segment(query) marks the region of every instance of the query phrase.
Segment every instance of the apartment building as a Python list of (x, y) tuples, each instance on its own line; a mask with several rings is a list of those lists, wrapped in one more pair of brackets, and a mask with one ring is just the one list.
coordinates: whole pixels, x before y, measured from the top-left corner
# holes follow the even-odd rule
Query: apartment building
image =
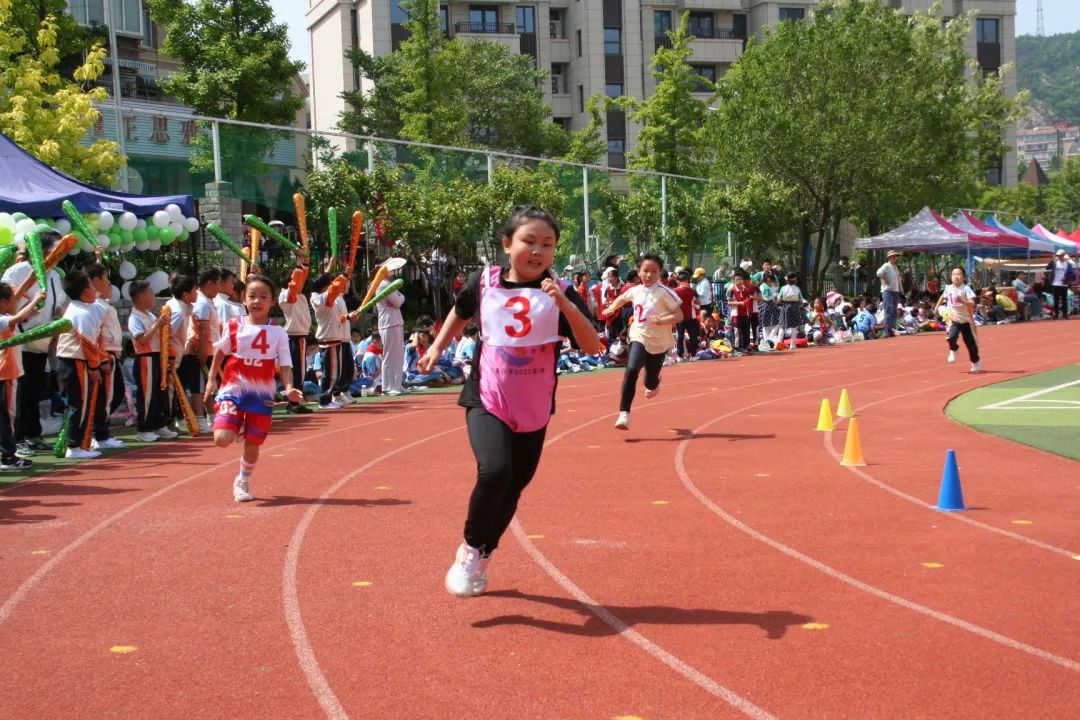
[[(106, 109), (90, 134), (95, 137), (117, 140), (123, 137), (129, 170), (129, 187), (132, 192), (147, 194), (201, 193), (206, 177), (195, 177), (190, 170), (191, 145), (197, 132), (193, 109), (164, 92), (159, 82), (177, 71), (180, 63), (160, 51), (166, 31), (151, 19), (147, 4), (141, 0), (111, 0), (117, 45), (115, 53), (120, 81), (121, 125), (118, 130), (115, 113)], [(262, 197), (272, 198), (284, 176), (289, 182), (300, 175), (307, 147), (307, 138), (298, 135), (295, 139), (278, 141), (265, 161), (275, 169), (259, 180)], [(68, 0), (68, 11), (79, 24), (89, 27), (107, 28), (104, 0)], [(105, 58), (105, 72), (97, 81), (111, 96), (113, 92), (112, 73), (113, 52)], [(308, 88), (298, 76), (294, 81), (294, 92), (304, 96)], [(296, 126), (305, 127), (308, 121), (306, 107), (297, 114)]]
[[(585, 102), (593, 94), (647, 98), (656, 87), (648, 66), (657, 48), (669, 43), (666, 32), (676, 26), (683, 13), (688, 11), (693, 53), (690, 62), (696, 73), (716, 81), (739, 59), (749, 36), (779, 22), (809, 20), (817, 0), (528, 0), (479, 0), (475, 2), (449, 2), (439, 5), (443, 30), (450, 37), (482, 39), (506, 45), (511, 51), (532, 56), (538, 68), (551, 75), (544, 89), (555, 122), (573, 131), (588, 124)], [(311, 101), (312, 128), (333, 130), (344, 107), (340, 93), (363, 88), (363, 83), (344, 57), (348, 48), (357, 46), (377, 57), (393, 51), (407, 35), (401, 0), (308, 0), (307, 23), (310, 37)], [(945, 0), (945, 14), (950, 17), (977, 8), (982, 14), (967, 49), (988, 71), (1015, 59), (1015, 0)], [(636, 144), (637, 128), (618, 111), (610, 111), (607, 119), (608, 165), (621, 168)], [(987, 172), (991, 181), (1015, 181), (1016, 157), (1014, 151)], [(929, 9), (932, 0), (887, 0), (890, 5), (909, 11)], [(1010, 133), (1009, 145), (1015, 145), (1015, 132)], [(1016, 93), (1014, 79), (1008, 92)]]
[(1037, 160), (1042, 167), (1048, 169), (1062, 166), (1066, 160), (1080, 154), (1080, 127), (1066, 122), (1059, 122), (1052, 126), (1038, 127), (1028, 130), (1022, 130), (1017, 133), (1017, 144), (1018, 160), (1026, 162)]

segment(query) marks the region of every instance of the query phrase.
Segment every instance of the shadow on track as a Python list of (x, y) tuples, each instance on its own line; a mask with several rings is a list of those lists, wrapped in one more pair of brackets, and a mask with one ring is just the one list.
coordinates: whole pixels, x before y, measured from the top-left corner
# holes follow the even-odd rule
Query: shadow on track
[[(606, 606), (602, 609), (611, 613), (628, 626), (632, 627), (643, 624), (664, 625), (754, 625), (765, 631), (768, 639), (782, 639), (790, 626), (799, 626), (812, 621), (812, 617), (784, 610), (774, 610), (760, 613), (707, 609), (691, 609), (662, 606)], [(486, 593), (483, 597), (516, 599), (533, 602), (579, 613), (586, 617), (583, 624), (568, 623), (516, 614), (498, 616), (472, 623), (475, 628), (486, 628), (508, 625), (521, 625), (578, 636), (605, 637), (619, 633), (594, 613), (599, 607), (593, 608), (574, 599), (523, 593), (515, 589)]]

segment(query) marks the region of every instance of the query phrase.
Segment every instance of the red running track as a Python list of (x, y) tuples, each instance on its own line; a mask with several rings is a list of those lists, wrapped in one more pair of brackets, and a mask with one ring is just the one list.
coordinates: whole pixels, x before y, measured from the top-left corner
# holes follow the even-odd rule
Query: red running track
[[(0, 666), (5, 678), (0, 701), (5, 717), (285, 718), (618, 718), (830, 717), (1075, 718), (1080, 699), (1080, 475), (1077, 463), (959, 427), (941, 413), (947, 399), (973, 387), (1068, 363), (1080, 347), (1068, 323), (988, 327), (980, 335), (987, 373), (974, 376), (945, 363), (941, 334), (667, 368), (659, 397), (637, 400), (629, 433), (612, 430), (621, 374), (564, 377), (542, 467), (492, 565), (491, 593), (465, 602), (445, 594), (441, 581), (457, 544), (475, 468), (453, 396), (414, 397), (276, 424), (253, 480), (254, 504), (233, 505), (229, 489), (239, 454), (198, 441), (163, 444), (22, 483), (0, 495)], [(835, 399), (846, 386), (855, 402), (868, 466), (854, 471), (838, 464), (845, 434), (813, 431), (821, 398)], [(959, 516), (932, 511), (946, 448), (956, 448), (970, 511)]]

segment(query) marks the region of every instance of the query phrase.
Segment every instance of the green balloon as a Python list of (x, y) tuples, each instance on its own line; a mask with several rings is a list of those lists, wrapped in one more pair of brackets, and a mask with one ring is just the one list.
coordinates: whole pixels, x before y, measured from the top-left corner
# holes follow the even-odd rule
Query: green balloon
[(0, 225), (0, 245), (7, 245), (12, 243), (14, 234), (10, 228), (6, 226)]
[(52, 220), (44, 218), (40, 218), (35, 220), (36, 224), (39, 226), (44, 225), (52, 227)]
[(17, 212), (12, 214), (12, 218), (14, 222), (18, 222), (22, 220), (27, 219), (27, 215), (21, 212)]
[(167, 227), (159, 229), (158, 238), (163, 245), (168, 245), (175, 239), (175, 235), (171, 229)]
[(107, 234), (112, 244), (118, 245), (122, 243), (120, 231), (114, 231), (110, 230)]
[(190, 233), (185, 227), (177, 239), (181, 242), (186, 241), (190, 235)]
[(148, 240), (148, 234), (146, 229), (138, 228), (131, 232), (132, 238), (134, 242), (142, 242)]
[(39, 221), (35, 228), (35, 232), (41, 233), (44, 232), (49, 232), (53, 229), (49, 225)]
[(145, 232), (148, 240), (153, 240), (159, 238), (160, 229), (152, 225), (148, 225), (144, 232)]
[(134, 241), (134, 232), (129, 230), (121, 230), (119, 234), (120, 234), (121, 242), (126, 245)]

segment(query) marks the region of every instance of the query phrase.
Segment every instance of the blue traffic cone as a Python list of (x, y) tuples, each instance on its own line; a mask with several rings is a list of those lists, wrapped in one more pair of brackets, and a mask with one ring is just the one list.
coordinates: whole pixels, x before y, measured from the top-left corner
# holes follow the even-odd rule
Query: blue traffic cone
[(944, 511), (958, 511), (967, 509), (964, 503), (955, 450), (949, 449), (947, 453), (942, 475), (938, 502), (935, 508)]

